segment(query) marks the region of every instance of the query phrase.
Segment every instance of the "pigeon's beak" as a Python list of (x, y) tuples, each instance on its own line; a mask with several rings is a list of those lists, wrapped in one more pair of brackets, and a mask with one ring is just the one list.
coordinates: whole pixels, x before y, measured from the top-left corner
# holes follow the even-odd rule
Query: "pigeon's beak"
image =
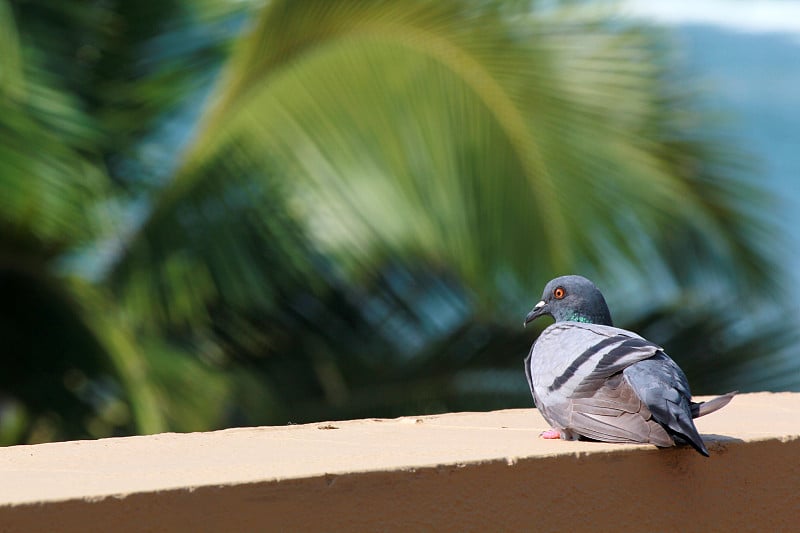
[(527, 324), (543, 314), (547, 312), (546, 304), (545, 301), (539, 301), (527, 315), (523, 324), (525, 327)]

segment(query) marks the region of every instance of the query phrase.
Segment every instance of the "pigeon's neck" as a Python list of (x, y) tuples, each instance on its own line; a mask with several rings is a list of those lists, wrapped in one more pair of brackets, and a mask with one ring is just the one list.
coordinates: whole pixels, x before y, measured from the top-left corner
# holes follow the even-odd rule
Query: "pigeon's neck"
[(581, 314), (576, 313), (572, 313), (567, 319), (569, 321), (579, 322), (584, 323), (594, 323), (594, 322), (591, 318)]
[(567, 315), (563, 320), (569, 321), (593, 324), (613, 326), (612, 321), (609, 313), (585, 313), (574, 311), (572, 313)]

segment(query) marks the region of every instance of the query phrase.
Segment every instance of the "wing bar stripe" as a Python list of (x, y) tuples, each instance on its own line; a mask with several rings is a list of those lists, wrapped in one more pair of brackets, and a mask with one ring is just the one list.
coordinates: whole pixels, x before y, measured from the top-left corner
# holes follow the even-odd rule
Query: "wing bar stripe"
[(558, 390), (572, 377), (578, 369), (586, 363), (589, 359), (600, 351), (607, 347), (624, 342), (628, 338), (621, 336), (614, 336), (606, 339), (590, 347), (574, 360), (574, 362), (559, 376), (553, 382), (547, 389), (551, 392)]

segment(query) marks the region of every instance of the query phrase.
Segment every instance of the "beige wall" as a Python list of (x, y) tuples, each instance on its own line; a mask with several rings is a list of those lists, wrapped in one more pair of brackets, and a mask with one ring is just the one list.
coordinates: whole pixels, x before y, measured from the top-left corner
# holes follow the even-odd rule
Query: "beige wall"
[(0, 448), (0, 531), (139, 531), (143, 530), (236, 531), (428, 530), (625, 531), (800, 531), (800, 394), (754, 394), (740, 396), (722, 411), (697, 421), (712, 454), (708, 459), (687, 448), (666, 449), (581, 442), (543, 441), (536, 436), (545, 426), (535, 410), (464, 413), (393, 420), (366, 420), (274, 428), (253, 428), (184, 435), (170, 435)]

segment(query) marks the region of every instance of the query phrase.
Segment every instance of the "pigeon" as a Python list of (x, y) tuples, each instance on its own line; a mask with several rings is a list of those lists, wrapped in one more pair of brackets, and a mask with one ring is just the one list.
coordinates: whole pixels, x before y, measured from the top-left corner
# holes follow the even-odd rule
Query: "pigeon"
[(534, 343), (525, 361), (525, 372), (536, 405), (552, 429), (541, 433), (542, 438), (560, 438), (566, 440), (588, 439), (607, 442), (653, 444), (658, 447), (670, 447), (676, 444), (689, 444), (703, 456), (710, 455), (692, 419), (714, 412), (728, 404), (737, 392), (732, 392), (705, 402), (692, 402), (687, 378), (678, 365), (657, 345), (630, 331), (614, 327), (608, 307), (602, 294), (591, 281), (581, 276), (570, 275), (556, 278), (546, 284), (542, 298), (525, 317), (524, 325), (543, 315), (550, 315), (556, 322), (544, 330)]

